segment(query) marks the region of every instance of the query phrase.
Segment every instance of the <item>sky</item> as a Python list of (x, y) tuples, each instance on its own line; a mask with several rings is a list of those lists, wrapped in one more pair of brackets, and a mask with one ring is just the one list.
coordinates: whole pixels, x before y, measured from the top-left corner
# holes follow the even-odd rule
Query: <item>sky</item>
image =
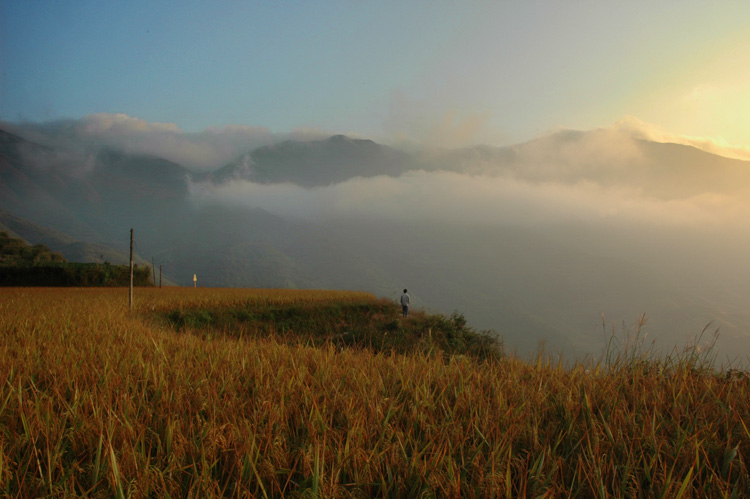
[[(222, 167), (256, 147), (289, 138), (304, 139), (343, 134), (397, 146), (453, 148), (481, 144), (498, 146), (522, 144), (511, 167), (452, 171), (414, 170), (395, 177), (352, 178), (334, 185), (311, 188), (288, 184), (268, 185), (239, 180), (221, 186), (208, 181), (190, 183), (191, 202), (257, 207), (286, 219), (357, 227), (351, 222), (405, 220), (413, 226), (466, 227), (503, 231), (508, 225), (529, 228), (570, 247), (676, 275), (698, 295), (732, 304), (747, 318), (750, 181), (744, 165), (685, 148), (649, 148), (637, 139), (686, 144), (732, 158), (750, 159), (750, 1), (620, 0), (410, 0), (336, 1), (0, 0), (0, 128), (23, 132), (22, 137), (55, 146), (33, 163), (47, 167), (73, 165), (82, 172), (95, 166), (90, 146), (113, 146), (127, 152), (153, 154), (202, 172)], [(543, 304), (545, 290), (528, 283), (528, 294)], [(591, 306), (594, 327), (607, 306)], [(574, 140), (559, 130), (593, 131)], [(652, 312), (635, 304), (632, 313)], [(636, 284), (632, 300), (642, 298)]]
[(475, 144), (505, 145), (529, 140), (559, 128), (596, 129), (631, 117), (671, 134), (709, 140), (728, 146), (750, 146), (750, 2), (745, 0), (713, 2), (686, 0), (633, 0), (626, 2), (604, 0), (446, 1), (209, 1), (0, 0), (0, 122), (34, 123), (116, 115), (130, 123), (193, 134), (249, 128), (277, 133), (341, 133), (390, 143), (411, 142), (450, 148)]

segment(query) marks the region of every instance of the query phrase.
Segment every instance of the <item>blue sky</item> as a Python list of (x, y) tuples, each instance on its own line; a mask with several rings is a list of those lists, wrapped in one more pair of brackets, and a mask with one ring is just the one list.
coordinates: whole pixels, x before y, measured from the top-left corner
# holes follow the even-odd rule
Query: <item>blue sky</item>
[(750, 2), (540, 0), (483, 2), (403, 1), (342, 2), (169, 1), (0, 0), (0, 121), (18, 122), (78, 119), (97, 113), (120, 113), (152, 123), (171, 123), (189, 133), (230, 125), (264, 127), (275, 133), (306, 129), (358, 135), (384, 141), (412, 140), (450, 146), (482, 142), (498, 145), (529, 139), (559, 127), (587, 129), (610, 125), (630, 115), (675, 134), (704, 137), (746, 147), (750, 139)]

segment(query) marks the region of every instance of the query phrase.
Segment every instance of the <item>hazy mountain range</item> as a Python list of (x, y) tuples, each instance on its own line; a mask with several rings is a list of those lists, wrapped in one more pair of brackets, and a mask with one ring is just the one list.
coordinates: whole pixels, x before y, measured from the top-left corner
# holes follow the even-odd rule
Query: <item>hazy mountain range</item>
[(0, 131), (0, 227), (34, 244), (42, 243), (73, 261), (126, 261), (131, 227), (135, 232), (137, 253), (143, 262), (155, 262), (173, 282), (190, 287), (194, 273), (200, 286), (330, 288), (365, 290), (394, 299), (407, 287), (417, 306), (447, 313), (458, 310), (476, 327), (493, 329), (503, 336), (507, 347), (525, 353), (534, 350), (541, 339), (566, 353), (599, 353), (613, 329), (622, 339), (641, 313), (648, 315), (646, 344), (655, 339), (660, 348), (682, 347), (711, 322), (710, 332), (719, 327), (719, 359), (746, 360), (750, 347), (750, 265), (748, 261), (750, 163), (718, 156), (689, 146), (648, 141), (623, 130), (562, 131), (517, 146), (407, 152), (373, 142), (339, 135), (319, 140), (288, 140), (249, 149), (221, 167), (189, 168), (157, 156), (96, 141), (66, 143), (47, 131), (16, 126)]

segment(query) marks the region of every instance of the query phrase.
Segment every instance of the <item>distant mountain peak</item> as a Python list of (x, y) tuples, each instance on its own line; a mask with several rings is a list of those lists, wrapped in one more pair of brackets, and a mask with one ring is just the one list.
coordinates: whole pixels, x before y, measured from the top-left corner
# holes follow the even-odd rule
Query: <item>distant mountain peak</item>
[[(323, 141), (317, 141), (317, 142), (340, 143), (365, 145), (378, 145), (373, 141), (369, 139), (363, 139), (353, 138), (342, 134), (334, 135)], [(382, 147), (387, 147), (385, 146), (379, 146)]]
[(239, 157), (210, 176), (213, 181), (224, 182), (241, 179), (259, 183), (279, 183), (286, 182), (308, 187), (334, 184), (355, 177), (370, 177), (380, 175), (396, 176), (413, 167), (413, 159), (405, 153), (366, 139), (355, 139), (339, 134), (325, 139), (306, 142), (289, 140), (273, 145), (260, 147)]

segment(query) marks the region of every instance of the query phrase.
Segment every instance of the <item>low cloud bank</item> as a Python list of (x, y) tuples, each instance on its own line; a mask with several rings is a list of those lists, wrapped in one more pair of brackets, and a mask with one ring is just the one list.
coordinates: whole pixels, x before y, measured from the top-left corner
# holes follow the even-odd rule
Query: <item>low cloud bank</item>
[(222, 185), (207, 183), (193, 183), (190, 187), (194, 201), (199, 204), (225, 204), (262, 209), (286, 217), (314, 220), (361, 219), (393, 220), (418, 223), (422, 221), (455, 225), (483, 226), (514, 225), (543, 225), (561, 222), (639, 224), (650, 226), (691, 227), (740, 226), (750, 213), (749, 205), (743, 200), (726, 194), (707, 192), (686, 198), (665, 200), (642, 195), (639, 190), (628, 186), (604, 187), (588, 180), (570, 184), (548, 182), (534, 183), (505, 176), (468, 175), (452, 172), (411, 171), (399, 177), (356, 178), (331, 186), (309, 189), (291, 184), (257, 184), (241, 180)]
[(590, 132), (561, 131), (512, 148), (474, 148), (423, 156), (424, 169), (408, 171), (399, 176), (358, 177), (330, 186), (310, 189), (291, 184), (258, 184), (241, 180), (219, 185), (209, 183), (191, 184), (191, 192), (196, 203), (221, 203), (259, 208), (287, 217), (311, 219), (369, 219), (437, 222), (458, 225), (540, 225), (567, 222), (619, 224), (630, 226), (704, 228), (728, 228), (746, 233), (745, 221), (750, 213), (750, 163), (721, 158), (678, 146), (666, 146), (645, 141), (646, 135), (657, 133), (641, 122), (633, 121)]
[(72, 151), (88, 151), (106, 147), (116, 148), (128, 153), (158, 156), (195, 170), (211, 170), (221, 167), (242, 154), (258, 147), (286, 140), (312, 140), (326, 137), (332, 134), (313, 129), (301, 129), (286, 133), (272, 133), (268, 128), (237, 125), (208, 128), (200, 132), (186, 132), (173, 123), (150, 122), (124, 114), (97, 113), (75, 120), (65, 120), (35, 124), (2, 124), (3, 127), (28, 139), (41, 144)]

